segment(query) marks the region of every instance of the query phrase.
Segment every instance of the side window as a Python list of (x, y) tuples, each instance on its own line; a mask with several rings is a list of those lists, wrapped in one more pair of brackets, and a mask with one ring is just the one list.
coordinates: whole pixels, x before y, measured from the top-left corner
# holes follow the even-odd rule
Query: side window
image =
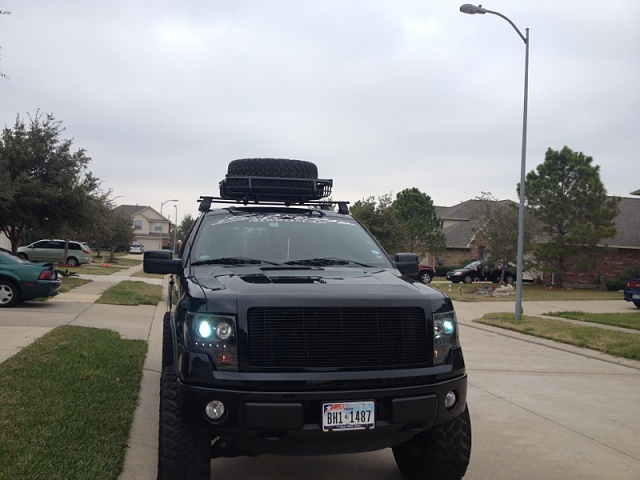
[(142, 230), (142, 220), (135, 220), (134, 223), (134, 229), (137, 230)]
[(51, 241), (49, 247), (47, 248), (58, 249), (64, 249), (64, 246), (65, 242), (61, 241)]
[(41, 241), (39, 241), (33, 244), (33, 248), (49, 248), (49, 241), (45, 240)]
[(69, 249), (72, 250), (81, 250), (81, 248), (80, 244), (74, 242), (70, 242), (69, 245)]

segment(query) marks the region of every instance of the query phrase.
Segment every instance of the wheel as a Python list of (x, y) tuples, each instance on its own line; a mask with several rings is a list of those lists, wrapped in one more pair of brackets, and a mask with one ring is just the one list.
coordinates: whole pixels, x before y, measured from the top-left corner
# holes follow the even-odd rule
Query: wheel
[(16, 254), (21, 258), (25, 260), (28, 260), (28, 256), (24, 253), (21, 252), (21, 253)]
[(636, 307), (640, 308), (640, 301), (633, 301), (633, 302)]
[(470, 275), (466, 275), (463, 280), (465, 284), (471, 284), (473, 281), (474, 280), (472, 276)]
[(420, 281), (426, 284), (430, 283), (432, 279), (430, 274), (426, 272), (420, 275)]
[(228, 166), (228, 175), (249, 176), (279, 177), (292, 178), (301, 178), (318, 179), (318, 174), (317, 166), (314, 163), (305, 161), (297, 160), (266, 158), (250, 158), (231, 161)]
[(161, 379), (160, 394), (159, 429), (158, 460), (158, 480), (210, 480), (211, 448), (211, 441), (210, 437), (194, 431), (190, 429), (184, 424), (178, 400), (177, 381), (174, 366), (163, 368)]
[(0, 279), (0, 307), (10, 307), (20, 302), (21, 298), (20, 292), (16, 284), (9, 280), (4, 279)]
[(514, 282), (514, 276), (510, 274), (506, 273), (504, 277), (504, 282), (508, 284), (513, 284)]
[(393, 448), (393, 454), (397, 465), (404, 477), (408, 480), (460, 480), (464, 475), (470, 460), (471, 448), (471, 424), (467, 406), (459, 417), (447, 423), (435, 426), (429, 430), (417, 435), (410, 440)]
[(68, 265), (72, 267), (77, 267), (79, 266), (79, 262), (77, 258), (73, 257), (68, 257), (66, 263)]
[(171, 316), (170, 312), (166, 312), (163, 319), (162, 340), (162, 370), (169, 366), (174, 365), (173, 346), (173, 342), (171, 328), (171, 324), (170, 320)]

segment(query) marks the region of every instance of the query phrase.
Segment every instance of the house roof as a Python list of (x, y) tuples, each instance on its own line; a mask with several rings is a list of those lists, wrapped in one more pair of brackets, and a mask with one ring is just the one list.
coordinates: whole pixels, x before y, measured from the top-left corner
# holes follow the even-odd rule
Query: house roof
[[(461, 203), (451, 207), (435, 206), (436, 214), (441, 221), (441, 224), (447, 224), (442, 230), (446, 238), (446, 248), (470, 248), (474, 236), (481, 226), (481, 221), (475, 218), (481, 205), (486, 200), (479, 200), (473, 199)], [(510, 200), (495, 201), (501, 207), (513, 202)]]
[[(474, 219), (475, 214), (482, 200), (468, 200), (452, 207), (436, 206), (436, 213), (441, 222), (449, 224), (441, 230), (445, 235), (447, 248), (470, 248), (473, 239), (477, 231), (481, 226), (479, 221)], [(620, 212), (615, 221), (617, 233), (614, 238), (604, 239), (599, 244), (612, 247), (640, 249), (640, 198), (622, 197), (619, 204)], [(506, 205), (511, 200), (504, 200), (498, 202)], [(640, 195), (640, 189), (637, 194)]]
[(604, 239), (601, 243), (612, 247), (633, 248), (640, 248), (640, 198), (632, 198), (622, 197), (619, 205), (620, 213), (615, 220), (615, 224), (617, 231), (616, 236), (610, 239)]
[(148, 206), (132, 205), (120, 205), (115, 207), (114, 211), (121, 213), (128, 217), (131, 217), (136, 214), (149, 207)]

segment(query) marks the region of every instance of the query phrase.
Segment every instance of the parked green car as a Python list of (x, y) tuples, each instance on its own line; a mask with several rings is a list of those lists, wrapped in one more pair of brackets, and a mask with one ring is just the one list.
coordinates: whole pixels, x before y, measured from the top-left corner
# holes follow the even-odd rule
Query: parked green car
[(86, 243), (77, 241), (69, 241), (67, 255), (65, 259), (65, 241), (57, 239), (43, 239), (26, 246), (18, 248), (17, 254), (25, 259), (36, 262), (52, 262), (64, 264), (74, 267), (84, 264), (88, 264), (92, 263), (92, 251)]
[(61, 281), (58, 277), (58, 273), (53, 264), (32, 263), (0, 247), (0, 307), (10, 307), (23, 301), (38, 298), (55, 296), (60, 293)]

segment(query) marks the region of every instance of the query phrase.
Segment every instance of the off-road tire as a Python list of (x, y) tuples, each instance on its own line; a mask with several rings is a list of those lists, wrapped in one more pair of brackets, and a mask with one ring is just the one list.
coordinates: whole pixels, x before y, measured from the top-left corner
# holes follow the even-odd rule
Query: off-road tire
[(15, 305), (21, 301), (21, 295), (20, 291), (15, 283), (9, 280), (4, 279), (0, 279), (0, 307), (11, 307)]
[(393, 448), (393, 454), (398, 467), (403, 475), (408, 480), (459, 480), (464, 476), (469, 463), (471, 451), (471, 425), (468, 407), (467, 406), (461, 415), (448, 423), (437, 425), (429, 430), (419, 434), (408, 441)]
[(162, 334), (162, 372), (165, 368), (174, 364), (173, 343), (171, 328), (171, 316), (170, 312), (166, 312), (163, 319)]
[(158, 480), (209, 480), (210, 476), (211, 454), (211, 441), (210, 437), (189, 429), (184, 423), (178, 400), (177, 381), (174, 366), (163, 369), (161, 378), (159, 424), (158, 465)]
[(297, 178), (318, 179), (318, 171), (317, 167), (314, 163), (306, 161), (298, 160), (267, 158), (249, 158), (231, 161), (228, 166), (227, 175), (244, 176), (273, 177), (290, 178)]

